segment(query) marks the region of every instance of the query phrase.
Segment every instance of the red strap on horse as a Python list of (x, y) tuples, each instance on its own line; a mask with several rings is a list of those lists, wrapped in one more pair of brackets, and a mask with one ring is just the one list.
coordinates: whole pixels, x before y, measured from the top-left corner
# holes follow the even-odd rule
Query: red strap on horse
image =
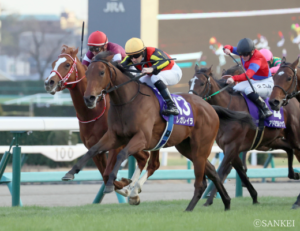
[(97, 120), (101, 117), (102, 117), (105, 112), (106, 108), (106, 101), (105, 94), (103, 95), (104, 103), (104, 108), (100, 115), (93, 119), (88, 121), (83, 121), (78, 118), (78, 114), (77, 117), (79, 121), (79, 122), (84, 123), (88, 123), (93, 122)]

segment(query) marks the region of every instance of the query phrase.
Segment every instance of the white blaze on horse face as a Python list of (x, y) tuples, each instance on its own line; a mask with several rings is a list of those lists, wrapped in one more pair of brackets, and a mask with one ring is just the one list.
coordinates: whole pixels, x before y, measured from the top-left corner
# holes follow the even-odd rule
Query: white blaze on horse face
[(194, 90), (195, 82), (198, 78), (195, 76), (195, 77), (191, 79), (192, 83), (191, 85), (189, 94), (193, 94), (192, 90), (193, 91)]
[[(56, 61), (55, 66), (53, 69), (53, 70), (57, 71), (58, 67), (67, 60), (65, 57), (62, 57), (60, 58)], [(53, 71), (48, 78), (47, 78), (45, 82), (47, 83), (51, 78), (52, 77), (56, 75), (55, 71), (54, 73)]]
[(284, 74), (284, 71), (282, 71), (277, 74), (280, 76)]

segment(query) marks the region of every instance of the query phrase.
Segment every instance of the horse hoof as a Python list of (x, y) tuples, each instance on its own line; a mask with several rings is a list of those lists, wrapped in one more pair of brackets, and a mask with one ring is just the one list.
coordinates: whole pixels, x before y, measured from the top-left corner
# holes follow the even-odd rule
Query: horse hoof
[(114, 185), (110, 186), (105, 186), (105, 188), (103, 193), (106, 194), (110, 193), (114, 191)]
[(293, 204), (292, 208), (290, 209), (299, 209), (300, 207), (298, 204)]
[(205, 202), (207, 203), (203, 204), (203, 206), (207, 207), (212, 205), (212, 203)]
[(128, 201), (130, 205), (139, 205), (140, 204), (140, 200), (139, 196), (135, 196), (133, 197), (129, 197)]
[(254, 201), (253, 204), (254, 205), (258, 205), (261, 204), (257, 201)]
[(64, 177), (62, 177), (62, 181), (69, 181), (74, 179), (74, 175), (70, 173), (67, 173), (67, 175), (66, 173)]

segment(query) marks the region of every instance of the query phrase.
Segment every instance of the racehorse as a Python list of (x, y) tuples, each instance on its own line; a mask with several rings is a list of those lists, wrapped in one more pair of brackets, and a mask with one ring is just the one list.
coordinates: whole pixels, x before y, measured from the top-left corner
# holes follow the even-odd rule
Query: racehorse
[[(113, 182), (116, 178), (119, 167), (123, 160), (134, 153), (144, 150), (150, 150), (156, 147), (165, 129), (166, 124), (159, 113), (160, 109), (159, 103), (152, 89), (138, 81), (134, 81), (127, 75), (118, 68), (110, 63), (113, 56), (110, 52), (104, 52), (97, 55), (90, 65), (86, 73), (88, 83), (84, 96), (86, 104), (90, 108), (94, 107), (96, 100), (105, 93), (110, 93), (111, 105), (109, 111), (108, 130), (98, 143), (91, 148), (70, 171), (66, 174), (64, 178), (74, 179), (74, 174), (79, 172), (86, 162), (97, 153), (120, 147), (122, 144), (127, 146), (118, 154), (117, 161), (106, 185), (105, 192), (109, 193), (113, 191)], [(246, 118), (244, 114), (230, 114), (231, 111), (218, 107), (213, 108), (203, 100), (193, 95), (187, 94), (178, 95), (184, 100), (190, 104), (194, 115), (194, 126), (190, 126), (174, 125), (173, 130), (170, 135), (165, 147), (175, 146), (180, 153), (190, 159), (194, 163), (195, 181), (195, 185), (194, 195), (185, 211), (192, 211), (200, 198), (206, 187), (206, 183), (205, 174), (214, 182), (219, 191), (226, 210), (230, 209), (230, 199), (215, 170), (214, 166), (207, 160), (219, 128), (219, 120), (218, 115), (225, 115), (220, 119), (226, 122), (242, 118)], [(148, 178), (153, 172), (147, 171), (136, 184), (130, 195), (129, 202), (132, 204), (139, 204), (140, 200), (137, 193)], [(248, 118), (243, 124), (248, 124), (253, 125), (252, 119)]]
[[(283, 57), (281, 65), (277, 72), (273, 77), (274, 81), (274, 87), (271, 95), (269, 99), (269, 104), (273, 110), (279, 110), (281, 106), (285, 106), (284, 108), (288, 107), (293, 101), (294, 96), (300, 102), (300, 97), (299, 93), (300, 89), (299, 83), (300, 79), (300, 68), (298, 67), (299, 63), (299, 57), (292, 63), (287, 63), (285, 57)], [(295, 209), (300, 207), (300, 193), (296, 201), (293, 206)], [(300, 162), (299, 154), (297, 157), (299, 162)], [(294, 130), (297, 131), (297, 127), (295, 127)], [(299, 106), (293, 110), (297, 110)], [(300, 119), (298, 117), (294, 119)]]
[[(258, 203), (257, 198), (257, 193), (248, 179), (238, 156), (240, 152), (246, 151), (250, 150), (253, 144), (255, 135), (255, 131), (249, 128), (233, 127), (228, 126), (226, 130), (221, 128), (217, 136), (217, 143), (224, 151), (224, 158), (218, 172), (221, 180), (224, 181), (231, 170), (231, 165), (235, 167), (241, 179), (248, 190), (252, 198), (254, 204)], [(287, 129), (265, 128), (261, 141), (255, 149), (265, 151), (272, 149), (282, 149), (286, 151), (288, 155), (288, 162), (289, 170), (288, 177), (291, 179), (299, 179), (299, 174), (294, 172), (292, 167), (293, 157), (293, 149), (300, 150), (300, 136), (299, 132), (300, 126), (299, 120), (296, 119), (300, 117), (299, 103), (295, 100), (291, 100), (290, 105), (284, 108), (284, 119)], [(190, 93), (197, 95), (206, 100), (212, 105), (217, 105), (236, 111), (243, 111), (249, 113), (247, 105), (245, 100), (241, 94), (235, 93), (226, 85), (224, 80), (216, 80), (213, 76), (211, 68), (202, 68), (200, 69), (196, 64), (194, 77), (189, 81)], [(205, 204), (206, 205), (212, 204), (214, 195), (216, 191), (214, 188)], [(238, 70), (236, 67), (224, 74), (237, 74)], [(295, 154), (300, 161), (298, 152)]]
[[(85, 146), (89, 149), (98, 142), (108, 129), (107, 121), (108, 119), (108, 112), (110, 105), (109, 95), (103, 96), (102, 100), (97, 101), (95, 109), (88, 109), (85, 104), (83, 97), (87, 85), (87, 81), (85, 77), (85, 72), (87, 67), (80, 62), (77, 56), (78, 50), (64, 45), (58, 59), (52, 63), (53, 70), (50, 75), (45, 81), (45, 88), (47, 92), (53, 94), (66, 88), (69, 89), (76, 112), (79, 123), (80, 132), (80, 136)], [(117, 155), (122, 148), (119, 148), (115, 150), (109, 150), (108, 166), (106, 155), (95, 155), (93, 159), (102, 176), (105, 183), (108, 179), (108, 176), (112, 169), (116, 160)], [(142, 151), (134, 155), (138, 163), (137, 171), (142, 171), (145, 166), (149, 156), (148, 152)], [(120, 190), (131, 182), (125, 178), (120, 181), (114, 181), (118, 193), (127, 196), (128, 192), (128, 189)], [(138, 180), (133, 177), (133, 181)]]

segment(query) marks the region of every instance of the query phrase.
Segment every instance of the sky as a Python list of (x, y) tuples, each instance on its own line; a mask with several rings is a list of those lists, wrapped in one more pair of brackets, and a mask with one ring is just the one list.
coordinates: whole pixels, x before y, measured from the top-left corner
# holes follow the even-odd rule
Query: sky
[(59, 15), (62, 11), (66, 10), (74, 12), (78, 19), (83, 19), (81, 20), (87, 21), (88, 11), (88, 0), (0, 0), (0, 8), (6, 11), (2, 11), (3, 15), (4, 14), (18, 13), (22, 15), (35, 14), (50, 14)]

